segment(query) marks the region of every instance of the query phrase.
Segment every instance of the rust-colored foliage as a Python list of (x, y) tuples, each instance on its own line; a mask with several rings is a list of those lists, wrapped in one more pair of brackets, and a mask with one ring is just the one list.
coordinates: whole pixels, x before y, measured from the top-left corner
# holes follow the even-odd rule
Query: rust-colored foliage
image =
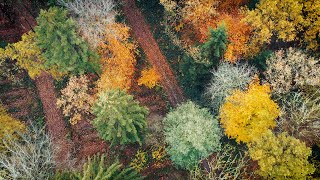
[(136, 45), (129, 40), (129, 27), (123, 24), (119, 23), (114, 23), (106, 27), (108, 32), (105, 36), (105, 42), (99, 45), (99, 54), (101, 55), (102, 73), (100, 80), (98, 82), (98, 87), (99, 91), (107, 89), (114, 89), (118, 88), (127, 90), (131, 87), (131, 83), (133, 76), (135, 68), (136, 61), (135, 57), (136, 49)]

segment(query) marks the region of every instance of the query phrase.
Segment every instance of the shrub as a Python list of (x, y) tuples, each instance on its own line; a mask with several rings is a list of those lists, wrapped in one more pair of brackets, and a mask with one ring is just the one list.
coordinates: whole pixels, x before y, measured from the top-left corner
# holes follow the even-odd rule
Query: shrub
[(62, 90), (61, 91), (61, 95), (60, 99), (57, 100), (57, 103), (58, 107), (63, 108), (63, 112), (64, 116), (66, 116), (70, 117), (70, 122), (73, 126), (74, 125), (79, 121), (82, 119), (83, 115), (89, 115), (91, 110), (91, 107), (93, 103), (93, 98), (89, 93), (90, 88), (88, 86), (89, 81), (85, 75), (83, 75), (79, 77), (74, 76), (70, 78), (68, 83), (66, 87)]
[(247, 175), (247, 166), (249, 162), (248, 163), (249, 160), (248, 153), (246, 152), (239, 151), (236, 147), (229, 144), (227, 144), (223, 146), (221, 150), (211, 157), (206, 159), (206, 160), (208, 164), (208, 169), (203, 169), (197, 168), (191, 171), (190, 174), (190, 179), (195, 180), (206, 180), (211, 179), (209, 180), (217, 179), (221, 180), (232, 179), (242, 179), (244, 175)]
[(288, 98), (282, 98), (283, 102), (281, 107), (282, 111), (281, 115), (278, 121), (278, 125), (281, 131), (285, 131), (296, 138), (307, 143), (307, 145), (311, 145), (315, 144), (320, 143), (320, 131), (319, 127), (320, 121), (320, 98), (315, 94), (307, 96), (304, 96), (300, 93), (295, 92), (291, 94)]
[(2, 105), (1, 103), (0, 106), (0, 125), (1, 123), (0, 130), (0, 150), (4, 150), (2, 149), (5, 148), (3, 143), (2, 142), (3, 139), (8, 138), (12, 138), (12, 140), (17, 138), (19, 137), (17, 133), (26, 131), (25, 130), (25, 125), (18, 120), (15, 119), (10, 116)]
[(225, 133), (228, 137), (235, 138), (238, 143), (243, 142), (247, 143), (252, 141), (255, 138), (260, 136), (270, 128), (274, 128), (276, 124), (275, 119), (279, 116), (280, 110), (279, 112), (278, 106), (275, 102), (271, 100), (270, 95), (270, 90), (269, 86), (265, 85), (261, 85), (254, 83), (249, 85), (249, 89), (246, 91), (235, 90), (232, 95), (226, 98), (226, 102), (222, 106), (220, 110), (220, 121), (225, 131)]
[(138, 150), (135, 155), (135, 158), (130, 162), (130, 166), (139, 172), (143, 170), (147, 164), (148, 157), (147, 156), (147, 152), (142, 151)]
[(286, 133), (282, 133), (276, 137), (269, 129), (262, 137), (255, 140), (249, 145), (249, 153), (253, 160), (257, 160), (260, 168), (257, 173), (267, 179), (306, 179), (306, 176), (314, 172), (314, 167), (308, 161), (308, 156), (310, 156), (312, 151), (305, 144), (294, 138), (290, 136)]
[(300, 50), (289, 48), (287, 51), (281, 50), (278, 51), (267, 60), (267, 64), (268, 68), (265, 74), (267, 80), (271, 85), (274, 93), (281, 94), (286, 93), (294, 89), (300, 88), (298, 86), (313, 85), (320, 85), (320, 66), (318, 63), (319, 61), (312, 57), (309, 57), (304, 53)]
[(93, 126), (97, 129), (99, 134), (101, 138), (107, 141), (111, 141), (111, 145), (120, 143), (121, 145), (129, 143), (133, 143), (138, 142), (140, 145), (142, 142), (142, 135), (145, 130), (146, 124), (146, 117), (149, 111), (144, 107), (140, 106), (137, 101), (133, 100), (133, 96), (129, 95), (124, 91), (117, 89), (119, 90), (115, 90), (105, 91), (99, 94), (98, 98), (94, 105), (92, 109), (93, 113), (97, 117), (92, 121)]
[(63, 0), (58, 0), (59, 3), (67, 8), (73, 15), (79, 28), (81, 34), (87, 41), (91, 46), (95, 48), (99, 43), (103, 42), (106, 31), (106, 27), (107, 25), (115, 22), (115, 17), (116, 13), (114, 10), (115, 4), (113, 0), (93, 0), (95, 1), (87, 0), (77, 0), (73, 1)]
[(135, 180), (139, 180), (143, 178), (135, 171), (131, 168), (123, 168), (123, 165), (118, 162), (120, 161), (117, 161), (109, 165), (109, 166), (105, 164), (105, 157), (104, 155), (100, 156), (95, 155), (97, 156), (93, 156), (93, 158), (88, 158), (88, 161), (84, 164), (82, 173), (78, 175), (78, 179), (81, 180), (101, 179), (120, 180), (130, 180), (134, 179)]
[(122, 164), (117, 161), (113, 163), (106, 162), (105, 157), (105, 155), (96, 155), (92, 157), (89, 157), (87, 161), (83, 166), (82, 172), (67, 172), (69, 171), (60, 172), (56, 173), (55, 178), (53, 179), (60, 180), (90, 180), (94, 179), (98, 180), (102, 179), (113, 180), (139, 180), (144, 179), (132, 168), (124, 168)]
[(42, 54), (45, 60), (45, 67), (56, 67), (60, 72), (65, 73), (81, 74), (87, 71), (95, 72), (99, 71), (98, 63), (97, 62), (98, 58), (97, 54), (90, 50), (87, 44), (77, 35), (75, 22), (70, 18), (67, 17), (67, 11), (61, 8), (53, 7), (46, 11), (42, 9), (39, 16), (37, 19), (38, 26), (35, 27), (36, 36), (37, 36), (36, 40), (37, 44), (40, 48), (42, 50)]
[(138, 85), (144, 85), (148, 87), (150, 89), (156, 86), (157, 85), (159, 85), (160, 76), (157, 72), (155, 68), (150, 68), (152, 69), (148, 69), (142, 70), (141, 74), (142, 74), (140, 78), (138, 80)]
[(19, 140), (16, 140), (8, 138), (3, 139), (6, 151), (1, 153), (0, 154), (0, 168), (4, 168), (8, 173), (9, 176), (14, 179), (28, 179), (32, 180), (41, 179), (48, 179), (52, 176), (54, 171), (55, 163), (53, 159), (52, 142), (50, 138), (43, 129), (39, 129), (32, 127), (27, 133), (23, 134), (19, 134)]
[(220, 141), (222, 134), (220, 129), (218, 125), (218, 121), (214, 119), (208, 110), (204, 108), (200, 109), (201, 108), (190, 101), (181, 105), (173, 111), (167, 114), (164, 120), (165, 140), (168, 144), (167, 153), (171, 156), (171, 160), (178, 166), (182, 168), (188, 169), (192, 169), (200, 160), (209, 156), (213, 152), (220, 150)]
[(209, 96), (211, 100), (210, 103), (211, 107), (213, 107), (214, 112), (218, 114), (220, 106), (223, 104), (226, 97), (231, 94), (233, 90), (239, 89), (241, 90), (245, 90), (252, 79), (256, 71), (255, 69), (251, 67), (246, 64), (242, 65), (238, 64), (234, 65), (226, 62), (219, 65), (217, 70), (212, 71), (212, 78), (206, 92), (206, 96)]

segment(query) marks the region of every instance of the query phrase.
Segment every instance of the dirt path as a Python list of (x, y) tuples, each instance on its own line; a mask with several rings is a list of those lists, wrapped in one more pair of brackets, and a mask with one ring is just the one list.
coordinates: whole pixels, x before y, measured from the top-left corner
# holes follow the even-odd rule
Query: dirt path
[(135, 39), (137, 40), (144, 51), (149, 62), (152, 66), (156, 68), (161, 77), (160, 83), (161, 83), (165, 91), (172, 106), (176, 106), (184, 101), (183, 92), (179, 86), (174, 74), (159, 47), (150, 30), (150, 29), (145, 21), (143, 16), (135, 4), (135, 0), (124, 0), (124, 4), (123, 9), (125, 15), (133, 32)]

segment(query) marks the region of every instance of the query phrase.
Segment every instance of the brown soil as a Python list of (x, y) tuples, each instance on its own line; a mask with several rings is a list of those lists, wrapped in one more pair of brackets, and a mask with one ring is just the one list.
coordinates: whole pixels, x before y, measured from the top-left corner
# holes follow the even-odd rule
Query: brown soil
[(61, 110), (56, 105), (57, 98), (54, 86), (54, 80), (50, 74), (43, 72), (40, 76), (36, 78), (35, 82), (38, 90), (39, 96), (43, 105), (46, 121), (46, 125), (47, 129), (53, 140), (56, 156), (57, 168), (60, 169), (68, 167), (68, 162), (71, 151), (72, 143), (67, 140), (67, 136), (68, 132), (66, 128), (66, 125), (63, 118)]
[(159, 47), (150, 30), (150, 29), (145, 21), (143, 16), (135, 4), (135, 0), (124, 0), (123, 10), (127, 20), (128, 20), (129, 24), (132, 29), (133, 34), (136, 40), (137, 40), (144, 51), (149, 62), (153, 67), (157, 70), (161, 77), (160, 81), (168, 97), (168, 99), (172, 106), (176, 106), (181, 103), (185, 100), (182, 90), (179, 86), (174, 74)]

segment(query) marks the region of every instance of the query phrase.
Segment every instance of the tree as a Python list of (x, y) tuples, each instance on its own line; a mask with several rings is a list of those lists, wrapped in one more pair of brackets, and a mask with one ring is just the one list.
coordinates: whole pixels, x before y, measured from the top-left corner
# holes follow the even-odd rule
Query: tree
[(252, 141), (253, 139), (258, 137), (269, 129), (275, 127), (276, 124), (275, 119), (279, 116), (280, 110), (279, 112), (278, 106), (275, 102), (271, 100), (270, 95), (270, 87), (267, 85), (261, 85), (254, 83), (250, 84), (248, 90), (246, 91), (235, 90), (229, 97), (227, 97), (225, 102), (220, 109), (220, 120), (221, 124), (225, 131), (225, 133), (228, 137), (235, 138), (238, 143), (243, 142), (248, 143)]
[(294, 92), (285, 97), (280, 98), (282, 102), (281, 107), (282, 112), (278, 121), (278, 128), (283, 132), (288, 132), (292, 136), (304, 142), (309, 146), (320, 143), (320, 130), (318, 126), (320, 117), (320, 100), (318, 94), (315, 93), (307, 95), (306, 96), (299, 92)]
[(315, 57), (310, 57), (302, 51), (294, 48), (290, 48), (287, 50), (280, 50), (274, 53), (267, 61), (267, 70), (265, 74), (267, 80), (270, 84), (274, 93), (279, 94), (284, 94), (289, 92), (289, 91), (298, 89), (300, 87), (308, 85), (313, 86), (320, 85), (320, 69), (319, 60), (314, 58)]
[(53, 7), (46, 11), (42, 9), (38, 18), (37, 17), (38, 26), (35, 27), (36, 36), (37, 36), (36, 40), (37, 44), (40, 48), (42, 50), (42, 54), (45, 60), (44, 65), (47, 67), (57, 67), (58, 70), (63, 73), (82, 74), (87, 71), (94, 72), (98, 72), (99, 69), (97, 61), (98, 59), (98, 55), (91, 51), (85, 42), (77, 35), (75, 22), (70, 18), (67, 17), (67, 11), (57, 7)]
[(248, 145), (249, 147), (249, 152), (252, 159), (258, 161), (259, 167), (258, 174), (262, 176), (267, 179), (306, 179), (306, 176), (312, 174), (315, 170), (312, 164), (308, 163), (308, 158), (311, 154), (311, 149), (297, 139), (290, 136), (286, 133), (282, 133), (276, 136), (269, 130), (265, 134)]
[(89, 0), (77, 0), (73, 1), (63, 0), (58, 0), (59, 3), (67, 8), (72, 14), (76, 21), (80, 33), (89, 44), (92, 48), (96, 48), (98, 45), (104, 41), (105, 34), (109, 32), (106, 31), (106, 26), (115, 22), (115, 17), (117, 13), (114, 9), (116, 4), (113, 0), (97, 0), (93, 1)]
[(0, 149), (1, 151), (4, 150), (4, 145), (2, 141), (5, 139), (9, 138), (10, 139), (15, 139), (19, 137), (17, 133), (23, 133), (25, 130), (25, 125), (18, 120), (13, 118), (9, 115), (1, 103), (0, 106), (0, 125), (1, 123), (0, 130)]
[(280, 40), (286, 42), (300, 41), (303, 46), (306, 42), (308, 43), (307, 47), (313, 50), (317, 50), (317, 46), (318, 42), (317, 40), (320, 27), (320, 17), (319, 19), (320, 11), (319, 9), (320, 5), (319, 1), (309, 0), (304, 1), (300, 0), (299, 1), (293, 0), (261, 0), (256, 6), (254, 10), (247, 10), (245, 21), (253, 27), (254, 31), (251, 41), (251, 45), (253, 52), (258, 52), (259, 48), (266, 43), (270, 43), (272, 38), (275, 37)]
[(138, 80), (138, 85), (144, 85), (151, 89), (152, 88), (156, 86), (157, 85), (159, 85), (160, 76), (157, 72), (155, 68), (150, 68), (152, 69), (148, 69), (142, 70), (141, 74), (142, 74), (140, 78)]
[(31, 31), (22, 35), (22, 40), (16, 43), (7, 45), (4, 51), (0, 52), (0, 58), (8, 58), (13, 60), (17, 60), (17, 62), (18, 66), (26, 70), (31, 78), (34, 79), (35, 77), (40, 75), (43, 71), (46, 72), (50, 73), (56, 78), (60, 78), (63, 74), (58, 71), (56, 67), (47, 68), (44, 64), (45, 62), (44, 58), (41, 53), (41, 49), (37, 46), (36, 41), (36, 34)]
[(137, 101), (133, 100), (133, 96), (129, 95), (123, 90), (115, 90), (104, 91), (99, 94), (97, 100), (94, 104), (92, 108), (93, 113), (96, 117), (92, 122), (93, 125), (97, 130), (101, 138), (106, 141), (110, 141), (112, 145), (119, 144), (123, 145), (125, 144), (138, 142), (141, 146), (142, 142), (142, 136), (145, 130), (146, 126), (146, 117), (149, 111), (144, 107), (140, 106)]
[(214, 113), (219, 113), (220, 106), (224, 103), (226, 97), (230, 95), (231, 95), (232, 91), (237, 90), (235, 89), (245, 90), (253, 79), (253, 77), (256, 71), (255, 69), (245, 64), (243, 65), (239, 64), (235, 65), (233, 65), (227, 62), (223, 62), (225, 63), (220, 64), (217, 69), (212, 71), (212, 77), (209, 85), (205, 94), (207, 96), (210, 98), (210, 105), (213, 109)]
[(90, 89), (89, 86), (89, 81), (85, 75), (83, 75), (79, 77), (74, 76), (70, 77), (69, 81), (66, 87), (62, 90), (61, 91), (61, 96), (57, 101), (57, 103), (58, 107), (62, 108), (64, 116), (66, 116), (70, 118), (69, 122), (73, 125), (77, 124), (78, 121), (82, 120), (83, 116), (85, 115), (89, 115), (91, 111), (91, 107), (93, 103), (94, 99), (93, 99), (92, 95), (89, 94)]
[(210, 29), (209, 32), (209, 37), (206, 43), (203, 44), (201, 48), (201, 52), (203, 56), (203, 58), (206, 58), (210, 63), (215, 65), (216, 64), (223, 60), (223, 54), (227, 47), (227, 42), (228, 44), (227, 37), (225, 26), (220, 26), (216, 29)]
[(167, 115), (164, 119), (165, 140), (168, 145), (167, 152), (170, 156), (171, 160), (179, 167), (191, 170), (193, 168), (198, 164), (201, 159), (206, 158), (212, 153), (220, 150), (221, 146), (220, 140), (222, 135), (220, 128), (219, 128), (217, 119), (213, 118), (208, 109), (203, 108), (203, 109), (193, 103), (194, 102), (189, 101), (181, 105), (177, 108), (169, 113)]
[(129, 27), (123, 24), (119, 23), (108, 25), (105, 30), (109, 32), (105, 36), (104, 43), (100, 44), (99, 48), (99, 53), (101, 56), (100, 62), (102, 65), (103, 72), (98, 82), (98, 87), (99, 91), (104, 91), (104, 90), (120, 88), (121, 89), (128, 90), (131, 86), (131, 82), (134, 74), (136, 61), (135, 57), (136, 49), (136, 45), (129, 40), (130, 35), (129, 32)]

